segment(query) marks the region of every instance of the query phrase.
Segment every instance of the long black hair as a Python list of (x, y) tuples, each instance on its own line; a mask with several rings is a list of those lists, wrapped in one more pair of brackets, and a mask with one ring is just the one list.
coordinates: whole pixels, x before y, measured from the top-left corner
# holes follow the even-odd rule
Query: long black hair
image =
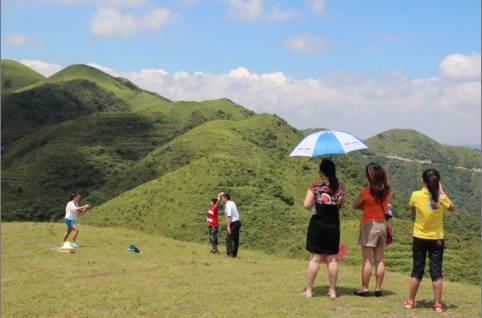
[(321, 161), (320, 166), (320, 172), (324, 172), (323, 173), (328, 179), (330, 184), (330, 188), (332, 192), (332, 193), (336, 193), (338, 189), (339, 185), (338, 178), (337, 180), (336, 173), (336, 168), (335, 163), (331, 160), (326, 158)]
[(438, 203), (439, 199), (439, 193), (440, 175), (438, 171), (434, 169), (428, 169), (423, 172), (422, 177), (423, 181), (427, 187), (432, 197), (432, 202), (436, 204)]
[(390, 192), (390, 187), (387, 181), (387, 175), (383, 167), (376, 163), (369, 163), (366, 167), (366, 175), (369, 182), (371, 195), (374, 197), (376, 202), (381, 206), (385, 200)]

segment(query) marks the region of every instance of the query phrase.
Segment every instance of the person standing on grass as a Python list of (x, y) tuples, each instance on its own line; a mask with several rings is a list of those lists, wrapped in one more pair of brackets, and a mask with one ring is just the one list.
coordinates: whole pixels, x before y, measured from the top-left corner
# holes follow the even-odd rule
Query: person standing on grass
[(413, 241), (412, 245), (413, 257), (413, 271), (412, 269), (409, 291), (409, 299), (404, 302), (406, 309), (412, 309), (415, 305), (415, 298), (421, 281), (424, 275), (425, 264), (427, 253), (429, 257), (429, 266), (435, 300), (433, 309), (437, 312), (443, 312), (444, 310), (441, 299), (442, 295), (443, 275), (442, 267), (443, 259), (443, 254), (445, 246), (444, 241), (443, 218), (444, 210), (454, 211), (454, 205), (444, 192), (438, 171), (434, 169), (428, 169), (423, 172), (422, 177), (423, 188), (412, 193), (409, 204), (411, 210), (415, 215), (415, 221), (413, 229)]
[(337, 265), (340, 248), (340, 225), (339, 210), (343, 204), (345, 199), (345, 187), (338, 180), (336, 176), (336, 168), (334, 162), (328, 159), (323, 159), (320, 164), (320, 181), (313, 184), (307, 191), (304, 203), (304, 208), (311, 210), (314, 204), (316, 211), (311, 217), (308, 228), (306, 248), (310, 253), (309, 264), (307, 274), (307, 284), (306, 291), (302, 294), (307, 297), (312, 297), (313, 291), (313, 285), (320, 266), (320, 262), (326, 262), (329, 276), (329, 297), (336, 298)]
[(370, 185), (363, 189), (354, 203), (353, 208), (363, 210), (363, 214), (360, 221), (359, 244), (361, 246), (362, 258), (362, 288), (353, 294), (365, 297), (370, 295), (368, 289), (373, 261), (375, 264), (376, 281), (375, 296), (378, 297), (382, 296), (381, 287), (384, 276), (384, 246), (386, 245), (387, 233), (387, 228), (386, 213), (388, 210), (392, 195), (390, 188), (387, 182), (387, 176), (385, 170), (379, 165), (375, 163), (369, 163), (366, 167), (366, 176)]
[(237, 257), (239, 244), (239, 236), (241, 224), (240, 219), (239, 213), (236, 204), (231, 199), (230, 194), (221, 192), (217, 197), (223, 202), (227, 224), (226, 248), (227, 256), (233, 258)]
[(211, 200), (211, 203), (208, 209), (207, 221), (211, 247), (212, 245), (211, 253), (214, 254), (218, 254), (218, 247), (217, 249), (218, 241), (218, 229), (219, 225), (218, 220), (218, 209), (217, 205), (219, 200), (215, 198)]
[(78, 214), (84, 212), (91, 207), (87, 204), (82, 206), (80, 206), (81, 193), (72, 193), (70, 197), (70, 201), (66, 204), (66, 211), (64, 223), (66, 224), (67, 228), (63, 238), (62, 245), (66, 242), (71, 232), (73, 232), (73, 242), (72, 246), (77, 248), (79, 245), (76, 241), (79, 231), (79, 227), (77, 223)]

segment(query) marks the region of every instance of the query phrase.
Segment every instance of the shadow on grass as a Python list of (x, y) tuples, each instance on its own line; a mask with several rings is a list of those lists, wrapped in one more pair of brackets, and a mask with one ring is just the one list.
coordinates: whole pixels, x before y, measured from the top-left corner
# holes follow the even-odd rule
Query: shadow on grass
[[(432, 309), (434, 305), (434, 301), (433, 300), (429, 300), (423, 299), (425, 300), (420, 300), (415, 302), (415, 308), (428, 308)], [(445, 309), (454, 309), (458, 308), (458, 306), (453, 304), (449, 304), (444, 302), (442, 302)]]
[[(353, 288), (342, 287), (338, 286), (336, 289), (337, 295), (337, 297), (345, 296), (349, 296), (360, 297), (353, 294), (357, 290)], [(319, 286), (313, 288), (313, 292), (315, 297), (318, 296), (324, 296), (328, 294), (329, 286)], [(382, 298), (383, 297), (396, 294), (393, 291), (389, 290), (383, 290), (382, 292), (383, 294)], [(375, 297), (373, 291), (370, 291), (370, 293), (369, 297)]]

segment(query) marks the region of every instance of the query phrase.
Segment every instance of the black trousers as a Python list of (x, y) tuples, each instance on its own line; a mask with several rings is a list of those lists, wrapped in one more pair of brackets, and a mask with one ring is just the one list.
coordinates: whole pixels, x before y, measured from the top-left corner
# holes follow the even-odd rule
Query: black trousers
[(426, 257), (428, 252), (429, 260), (429, 267), (430, 275), (433, 282), (443, 277), (442, 265), (443, 261), (443, 254), (445, 246), (444, 240), (421, 239), (419, 238), (413, 237), (412, 252), (413, 250), (413, 268), (412, 272), (411, 277), (415, 277), (422, 281), (424, 273)]
[(234, 221), (236, 222), (232, 222), (230, 227), (231, 229), (231, 234), (227, 234), (226, 239), (226, 246), (227, 254), (228, 256), (237, 257), (239, 244), (239, 235), (240, 231), (241, 223), (240, 221)]

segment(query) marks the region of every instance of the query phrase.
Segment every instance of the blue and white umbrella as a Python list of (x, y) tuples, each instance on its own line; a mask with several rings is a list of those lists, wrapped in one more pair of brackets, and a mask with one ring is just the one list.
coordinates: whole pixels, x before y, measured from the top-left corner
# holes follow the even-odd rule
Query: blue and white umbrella
[(304, 137), (298, 145), (293, 150), (289, 156), (300, 156), (313, 157), (330, 154), (344, 154), (356, 150), (367, 149), (368, 147), (362, 140), (346, 132), (329, 130), (330, 131), (321, 131), (312, 133)]

